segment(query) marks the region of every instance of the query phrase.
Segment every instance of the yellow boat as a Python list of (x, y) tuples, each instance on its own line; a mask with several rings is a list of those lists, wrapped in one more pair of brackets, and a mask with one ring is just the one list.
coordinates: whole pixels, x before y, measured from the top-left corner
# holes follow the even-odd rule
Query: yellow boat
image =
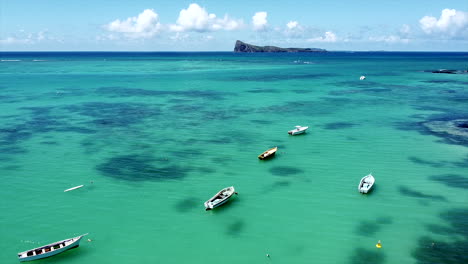
[(270, 157), (274, 156), (277, 150), (277, 147), (275, 147), (270, 149), (269, 149), (258, 156), (258, 158), (262, 160)]

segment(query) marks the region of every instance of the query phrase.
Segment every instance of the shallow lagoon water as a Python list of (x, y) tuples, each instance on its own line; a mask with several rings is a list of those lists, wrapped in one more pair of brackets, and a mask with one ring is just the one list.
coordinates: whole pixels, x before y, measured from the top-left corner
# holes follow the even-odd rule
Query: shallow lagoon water
[[(152, 53), (1, 53), (0, 72), (0, 174), (2, 178), (0, 235), (3, 239), (0, 263), (17, 263), (16, 252), (84, 233), (90, 233), (79, 248), (36, 263), (312, 263), (464, 263), (468, 246), (467, 141), (453, 140), (445, 135), (431, 132), (424, 124), (432, 121), (467, 118), (468, 74), (436, 74), (425, 71), (439, 68), (466, 70), (468, 53), (337, 53), (319, 54)], [(239, 195), (223, 207), (205, 213), (203, 202), (223, 187), (235, 185)], [(376, 177), (375, 189), (366, 196), (356, 191), (359, 179), (370, 172)], [(275, 158), (264, 161), (257, 160), (258, 154), (273, 146), (280, 148)], [(296, 125), (311, 126), (306, 134), (292, 137), (286, 133)], [(85, 187), (66, 193), (62, 190), (81, 184)], [(383, 241), (381, 250), (374, 247), (378, 240)]]

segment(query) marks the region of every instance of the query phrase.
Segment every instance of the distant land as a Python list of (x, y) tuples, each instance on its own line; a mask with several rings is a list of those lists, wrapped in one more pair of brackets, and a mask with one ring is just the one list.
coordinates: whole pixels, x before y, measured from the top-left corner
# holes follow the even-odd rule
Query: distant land
[(248, 53), (263, 52), (273, 52), (271, 53), (278, 52), (326, 52), (328, 51), (324, 49), (314, 48), (282, 48), (274, 46), (259, 46), (253, 45), (237, 40), (235, 44), (234, 52), (244, 52)]

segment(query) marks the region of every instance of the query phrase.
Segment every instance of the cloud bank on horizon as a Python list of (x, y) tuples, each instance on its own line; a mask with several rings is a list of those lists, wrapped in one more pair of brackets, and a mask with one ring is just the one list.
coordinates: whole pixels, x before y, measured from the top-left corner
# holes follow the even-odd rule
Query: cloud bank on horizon
[[(171, 23), (163, 23), (156, 9), (148, 8), (137, 14), (130, 14), (126, 17), (114, 18), (113, 20), (103, 21), (101, 25), (96, 26), (95, 36), (91, 37), (96, 45), (111, 46), (116, 43), (122, 46), (128, 47), (151, 43), (165, 43), (169, 46), (186, 42), (196, 43), (202, 45), (211, 41), (216, 43), (227, 42), (229, 47), (233, 45), (232, 39), (241, 39), (261, 45), (266, 44), (286, 45), (293, 44), (301, 45), (313, 43), (324, 46), (336, 47), (340, 45), (361, 44), (366, 43), (376, 45), (380, 43), (385, 47), (395, 45), (404, 50), (405, 45), (416, 45), (426, 42), (434, 42), (457, 43), (466, 50), (468, 42), (468, 12), (447, 8), (440, 10), (440, 16), (424, 15), (415, 16), (413, 24), (407, 23), (387, 26), (378, 25), (364, 25), (356, 31), (344, 30), (335, 25), (329, 27), (309, 25), (300, 23), (298, 19), (290, 19), (286, 24), (274, 24), (270, 22), (271, 15), (266, 9), (257, 11), (244, 18), (237, 18), (227, 14), (220, 16), (214, 13), (210, 13), (207, 8), (193, 2), (187, 7), (181, 9), (176, 20)], [(10, 35), (0, 35), (0, 47), (2, 51), (16, 46), (33, 47), (41, 43), (52, 42), (66, 45), (67, 39), (55, 36), (48, 30), (42, 30), (35, 33), (28, 33), (23, 29)]]

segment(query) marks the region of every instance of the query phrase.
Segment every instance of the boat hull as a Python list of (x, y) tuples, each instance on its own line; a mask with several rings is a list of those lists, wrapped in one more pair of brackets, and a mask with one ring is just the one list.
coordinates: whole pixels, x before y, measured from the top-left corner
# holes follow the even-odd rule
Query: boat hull
[[(52, 243), (48, 245), (33, 249), (23, 252), (18, 254), (19, 260), (21, 262), (31, 261), (35, 260), (40, 259), (51, 257), (64, 252), (71, 249), (79, 247), (80, 242), (83, 236), (78, 236), (80, 237), (72, 238), (77, 240), (73, 241), (67, 245), (57, 249), (54, 249), (54, 246), (59, 245), (63, 243), (68, 243), (65, 241), (69, 241), (71, 240), (66, 240), (58, 242)], [(33, 252), (34, 255), (29, 256), (25, 255), (29, 252)], [(44, 253), (37, 254), (35, 253), (39, 250)], [(43, 252), (47, 247), (50, 251)]]
[(288, 134), (291, 135), (297, 135), (305, 133), (306, 131), (309, 127), (303, 127), (297, 126), (298, 128), (288, 131)]
[[(234, 194), (237, 194), (233, 186), (231, 186), (223, 189), (207, 201), (204, 203), (205, 209), (207, 211), (218, 207), (228, 202)], [(223, 195), (227, 195), (224, 197), (219, 197)]]
[(360, 182), (358, 186), (358, 189), (360, 193), (366, 194), (371, 191), (375, 182), (375, 178), (370, 174), (368, 175), (363, 177)]
[(220, 206), (226, 203), (230, 200), (230, 197), (218, 203), (213, 205), (209, 205), (206, 203), (205, 202), (205, 207), (207, 211), (210, 210), (211, 210)]
[(270, 149), (264, 152), (257, 157), (262, 160), (267, 159), (272, 157), (276, 154), (277, 148), (277, 147)]

